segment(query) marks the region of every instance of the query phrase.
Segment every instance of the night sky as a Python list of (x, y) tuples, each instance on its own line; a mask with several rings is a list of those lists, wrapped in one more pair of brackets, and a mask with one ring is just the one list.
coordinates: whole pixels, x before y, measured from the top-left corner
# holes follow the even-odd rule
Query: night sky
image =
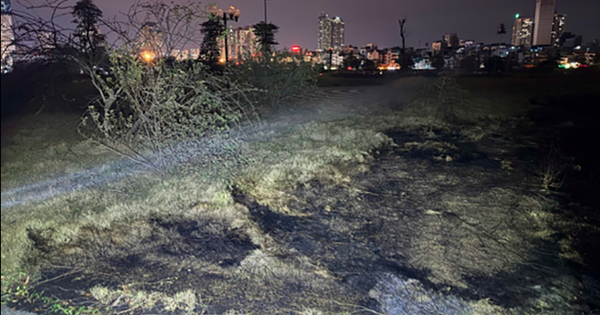
[[(486, 43), (499, 42), (501, 38), (495, 34), (499, 23), (506, 23), (508, 34), (504, 36), (503, 41), (509, 42), (515, 14), (520, 13), (522, 17), (534, 17), (535, 0), (368, 0), (270, 0), (268, 4), (269, 8), (269, 21), (281, 27), (276, 37), (282, 48), (296, 45), (315, 50), (317, 41), (317, 17), (321, 11), (343, 18), (346, 24), (346, 45), (363, 46), (369, 43), (375, 43), (381, 48), (396, 46), (400, 45), (397, 19), (406, 16), (409, 34), (407, 41), (407, 46), (422, 47), (427, 43), (440, 39), (446, 33), (458, 33), (459, 37)], [(557, 0), (557, 11), (567, 14), (566, 31), (584, 35), (584, 43), (600, 37), (600, 0)], [(264, 19), (263, 0), (210, 0), (202, 3), (215, 3), (223, 9), (230, 5), (236, 6), (242, 13), (239, 23), (233, 24), (239, 26), (254, 24)], [(94, 0), (98, 7), (105, 12), (105, 17), (112, 17), (127, 10), (134, 0)], [(185, 0), (175, 0), (177, 4)], [(30, 0), (34, 3), (41, 0)]]

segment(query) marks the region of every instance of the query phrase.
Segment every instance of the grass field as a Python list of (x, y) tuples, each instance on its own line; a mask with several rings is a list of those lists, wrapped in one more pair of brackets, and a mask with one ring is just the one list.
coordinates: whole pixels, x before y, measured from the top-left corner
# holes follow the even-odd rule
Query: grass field
[[(584, 228), (596, 237), (600, 233), (592, 218), (585, 222), (568, 212), (554, 196), (563, 192), (549, 188), (533, 169), (545, 149), (544, 129), (535, 124), (531, 99), (543, 95), (563, 95), (595, 90), (586, 75), (569, 78), (448, 78), (402, 78), (365, 91), (370, 98), (329, 101), (307, 100), (302, 107), (265, 114), (263, 121), (244, 132), (236, 155), (164, 175), (134, 168), (106, 149), (79, 138), (75, 130), (78, 116), (59, 114), (37, 116), (35, 123), (21, 129), (2, 146), (2, 303), (23, 309), (50, 311), (56, 305), (82, 313), (303, 314), (567, 314), (593, 312), (598, 303), (593, 262), (581, 252), (577, 237)], [(578, 160), (566, 159), (558, 161), (566, 169), (577, 169)], [(551, 94), (539, 80), (552, 84)]]

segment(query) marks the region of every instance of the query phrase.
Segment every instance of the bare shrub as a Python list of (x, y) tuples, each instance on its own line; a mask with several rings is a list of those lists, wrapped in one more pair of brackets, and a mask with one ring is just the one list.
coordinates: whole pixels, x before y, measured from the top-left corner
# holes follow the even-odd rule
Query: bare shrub
[[(115, 53), (111, 58), (115, 66), (111, 67), (112, 76), (105, 78), (95, 75), (92, 80), (101, 95), (89, 108), (83, 119), (80, 130), (82, 134), (137, 162), (157, 168), (188, 161), (196, 153), (205, 153), (211, 147), (218, 150), (220, 145), (214, 142), (221, 136), (225, 136), (232, 126), (237, 125), (245, 116), (244, 94), (245, 89), (229, 83), (226, 78), (214, 76), (206, 72), (202, 66), (195, 63), (178, 63), (168, 64), (160, 60), (157, 65), (149, 67), (133, 57), (127, 56), (118, 58)], [(86, 128), (91, 124), (92, 128)]]
[(428, 111), (428, 113), (433, 119), (448, 123), (460, 123), (464, 122), (466, 114), (464, 110), (468, 103), (467, 92), (461, 88), (456, 81), (456, 75), (452, 72), (446, 71), (439, 74), (438, 78), (434, 83), (424, 86), (418, 94), (413, 106), (418, 106), (420, 109)]
[(285, 102), (302, 95), (317, 87), (318, 71), (309, 63), (301, 61), (282, 53), (277, 53), (272, 59), (252, 59), (247, 61), (242, 65), (234, 70), (232, 74), (234, 79), (240, 82), (244, 82), (257, 89), (256, 92), (251, 94), (252, 100), (258, 104), (273, 107), (281, 107)]
[[(119, 37), (120, 47), (107, 50), (110, 67), (109, 75), (100, 74), (87, 64), (81, 64), (100, 96), (90, 105), (79, 131), (85, 136), (136, 162), (159, 169), (191, 161), (202, 155), (213, 155), (225, 148), (235, 147), (235, 141), (227, 138), (229, 130), (245, 119), (254, 118), (252, 107), (245, 95), (252, 89), (232, 82), (226, 77), (215, 75), (197, 61), (188, 60), (179, 61), (164, 54), (178, 48), (182, 49), (194, 41), (199, 32), (199, 20), (205, 16), (195, 5), (169, 5), (158, 2), (135, 4), (128, 14), (126, 22), (114, 22), (109, 26)], [(152, 26), (151, 32), (157, 37), (148, 47), (140, 47), (140, 36), (149, 36), (139, 34), (148, 25)]]
[(566, 169), (572, 164), (572, 160), (565, 157), (559, 149), (553, 146), (548, 153), (541, 159), (536, 164), (533, 169), (533, 171), (539, 180), (542, 188), (546, 190), (555, 189), (559, 189), (563, 186), (565, 173)]

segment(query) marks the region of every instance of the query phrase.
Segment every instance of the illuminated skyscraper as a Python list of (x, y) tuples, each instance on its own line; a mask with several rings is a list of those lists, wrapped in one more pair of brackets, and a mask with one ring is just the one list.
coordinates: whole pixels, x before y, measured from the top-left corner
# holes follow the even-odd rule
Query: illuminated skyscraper
[[(245, 60), (250, 58), (257, 53), (259, 49), (258, 47), (256, 35), (254, 33), (254, 28), (247, 26), (234, 28), (229, 25), (228, 38), (228, 56), (230, 60)], [(218, 38), (218, 42), (220, 53), (220, 59), (225, 60), (225, 43), (224, 38)]]
[(515, 22), (513, 27), (512, 40), (511, 44), (514, 46), (526, 46), (531, 45), (532, 41), (532, 37), (533, 27), (534, 22), (532, 18), (522, 18), (517, 14)]
[(554, 15), (552, 31), (552, 43), (555, 47), (559, 47), (560, 45), (560, 40), (565, 31), (566, 14), (560, 14), (556, 13)]
[(13, 30), (13, 20), (12, 13), (11, 4), (10, 0), (2, 0), (1, 3), (1, 55), (2, 63), (10, 63), (10, 55), (14, 50), (14, 44), (15, 38)]
[(317, 50), (322, 51), (326, 51), (332, 48), (336, 51), (340, 50), (344, 44), (345, 30), (345, 24), (341, 18), (337, 17), (333, 18), (323, 12), (319, 16), (319, 30), (318, 39)]
[(556, 0), (536, 0), (536, 6), (535, 17), (534, 22), (533, 45), (540, 46), (548, 46), (552, 45), (552, 33), (554, 21), (555, 10)]

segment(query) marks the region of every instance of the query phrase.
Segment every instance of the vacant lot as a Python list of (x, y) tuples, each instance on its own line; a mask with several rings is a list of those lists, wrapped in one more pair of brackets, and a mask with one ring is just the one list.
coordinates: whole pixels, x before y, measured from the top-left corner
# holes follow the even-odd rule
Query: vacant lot
[(75, 132), (78, 116), (59, 113), (37, 115), (2, 135), (2, 303), (27, 310), (91, 313), (300, 314), (591, 314), (600, 310), (597, 254), (592, 250), (599, 239), (598, 191), (598, 129), (590, 107), (598, 96), (596, 73), (571, 73), (567, 75), (526, 76), (495, 78), (403, 78), (381, 85), (322, 89), (293, 107), (263, 114), (263, 121), (231, 135), (242, 144), (234, 153), (203, 165), (160, 176), (129, 164), (93, 142), (81, 140)]

